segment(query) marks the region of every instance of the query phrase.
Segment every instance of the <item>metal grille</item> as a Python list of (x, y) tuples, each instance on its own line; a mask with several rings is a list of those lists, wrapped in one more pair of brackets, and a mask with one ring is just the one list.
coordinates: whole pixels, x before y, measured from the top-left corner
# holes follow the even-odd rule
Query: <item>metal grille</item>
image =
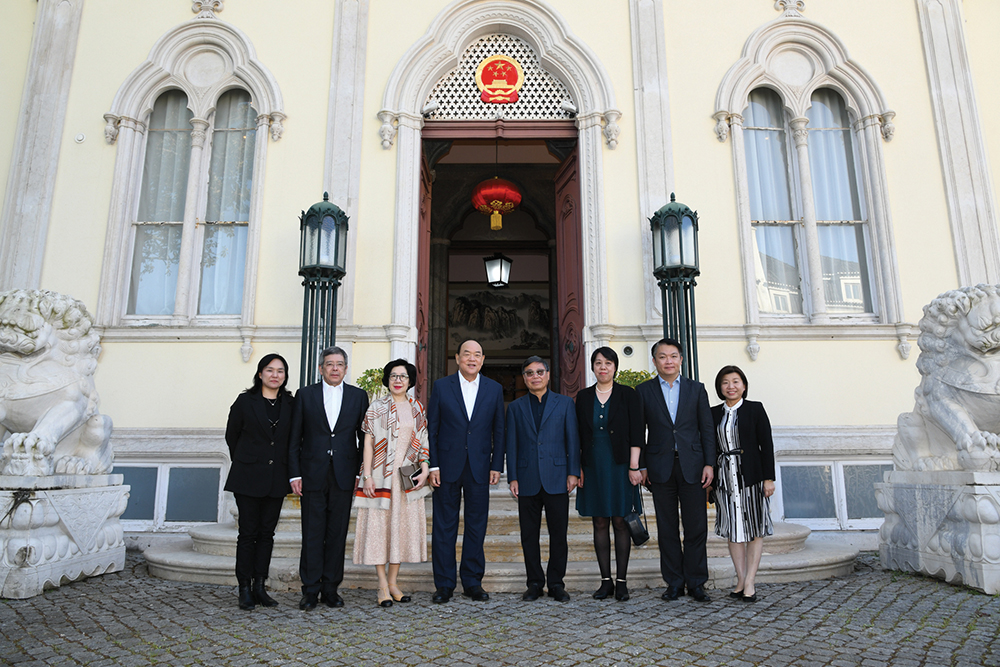
[[(528, 44), (511, 35), (493, 34), (482, 38), (470, 46), (463, 55), (459, 65), (436, 84), (425, 103), (435, 99), (440, 106), (427, 117), (436, 120), (472, 119), (481, 120), (492, 120), (498, 117), (506, 119), (569, 119), (572, 115), (561, 107), (563, 101), (573, 102), (568, 89), (539, 65), (536, 54)], [(508, 104), (494, 104), (482, 102), (475, 80), (475, 72), (480, 62), (487, 57), (498, 54), (505, 55), (518, 61), (522, 67), (525, 79), (516, 102)]]

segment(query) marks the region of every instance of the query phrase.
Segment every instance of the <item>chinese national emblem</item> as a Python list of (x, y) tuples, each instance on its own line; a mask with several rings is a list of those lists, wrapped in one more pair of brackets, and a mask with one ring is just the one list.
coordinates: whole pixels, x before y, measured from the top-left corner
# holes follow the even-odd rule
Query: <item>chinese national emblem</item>
[(524, 82), (524, 74), (521, 65), (514, 59), (504, 55), (494, 55), (486, 58), (478, 65), (475, 77), (477, 86), (481, 92), (482, 102), (498, 104), (512, 103), (518, 101), (518, 93)]

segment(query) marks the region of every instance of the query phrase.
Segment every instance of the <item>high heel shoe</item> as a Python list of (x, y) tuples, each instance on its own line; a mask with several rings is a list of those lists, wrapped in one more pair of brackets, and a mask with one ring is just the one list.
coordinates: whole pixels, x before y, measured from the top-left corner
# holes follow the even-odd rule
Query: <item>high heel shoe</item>
[(377, 602), (380, 607), (387, 608), (393, 606), (393, 601), (390, 595), (388, 588), (379, 588), (377, 592)]
[(729, 593), (729, 597), (736, 599), (742, 599), (743, 597), (743, 591), (742, 589), (737, 591), (733, 591)]
[(388, 591), (394, 601), (398, 603), (406, 603), (411, 601), (411, 596), (404, 594), (400, 591), (399, 594), (393, 592), (393, 588), (400, 590), (397, 586), (390, 585)]
[(593, 593), (593, 598), (599, 600), (605, 599), (610, 595), (615, 592), (615, 587), (610, 577), (601, 579), (601, 585), (597, 591)]
[(627, 601), (630, 597), (627, 585), (626, 580), (622, 579), (616, 579), (615, 586), (615, 597), (617, 601)]

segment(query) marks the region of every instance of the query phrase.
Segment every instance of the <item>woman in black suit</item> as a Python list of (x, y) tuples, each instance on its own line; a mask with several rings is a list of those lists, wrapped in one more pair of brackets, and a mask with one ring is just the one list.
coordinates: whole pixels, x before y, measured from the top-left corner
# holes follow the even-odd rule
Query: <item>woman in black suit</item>
[(239, 395), (230, 410), (225, 436), (232, 462), (225, 489), (234, 493), (239, 513), (235, 572), (239, 586), (239, 608), (252, 610), (256, 604), (272, 608), (278, 604), (264, 590), (274, 542), (274, 535), (284, 497), (290, 492), (288, 469), (288, 444), (294, 398), (286, 389), (288, 374), (287, 362), (279, 354), (267, 354), (260, 361), (251, 387)]
[[(577, 498), (577, 510), (581, 516), (593, 517), (595, 549), (602, 579), (600, 588), (592, 595), (596, 599), (605, 599), (613, 592), (617, 600), (627, 600), (629, 596), (626, 580), (631, 544), (630, 532), (623, 518), (638, 501), (638, 485), (643, 481), (639, 461), (644, 431), (640, 398), (632, 388), (613, 382), (618, 367), (618, 356), (610, 347), (600, 347), (592, 354), (591, 364), (598, 383), (580, 391), (576, 398), (576, 410), (581, 448), (582, 467)], [(610, 570), (610, 525), (614, 525), (617, 580), (612, 584)]]
[(769, 510), (769, 498), (774, 493), (775, 463), (770, 422), (762, 404), (746, 400), (748, 382), (742, 370), (735, 366), (725, 366), (718, 372), (715, 383), (717, 394), (725, 402), (712, 408), (713, 419), (717, 429), (718, 461), (715, 478), (717, 496), (716, 535), (727, 538), (737, 577), (736, 587), (729, 596), (747, 602), (756, 602), (755, 578), (762, 554), (763, 537), (774, 533)]

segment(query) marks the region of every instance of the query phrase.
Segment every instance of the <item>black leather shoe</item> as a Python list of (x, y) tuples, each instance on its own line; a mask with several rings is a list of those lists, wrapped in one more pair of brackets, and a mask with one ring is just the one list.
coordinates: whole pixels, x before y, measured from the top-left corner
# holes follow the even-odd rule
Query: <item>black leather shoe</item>
[(255, 606), (255, 602), (250, 583), (241, 583), (238, 590), (239, 598), (239, 608), (243, 610), (252, 610)]
[(267, 607), (275, 607), (280, 604), (268, 595), (265, 588), (265, 578), (257, 578), (253, 580), (252, 587), (252, 596), (255, 601), (262, 606)]
[(684, 594), (683, 587), (668, 586), (664, 593), (662, 594), (661, 598), (666, 601), (673, 601), (677, 599)]
[(757, 600), (757, 593), (755, 592), (749, 596), (742, 593), (741, 597), (742, 601), (748, 603), (755, 603)]
[(710, 602), (711, 600), (709, 596), (706, 593), (701, 585), (699, 585), (689, 590), (689, 595), (695, 600), (699, 602)]
[(542, 594), (542, 588), (537, 584), (529, 584), (526, 591), (522, 595), (522, 601), (534, 601), (539, 599)]
[(615, 592), (615, 586), (610, 578), (606, 579), (601, 578), (602, 583), (598, 590), (593, 593), (593, 598), (599, 600), (605, 599)]
[(300, 610), (307, 611), (315, 609), (318, 603), (318, 595), (314, 593), (304, 593), (299, 603)]
[(743, 598), (743, 593), (742, 589), (738, 591), (734, 591), (729, 593), (729, 597), (738, 600)]
[(566, 602), (570, 600), (570, 596), (563, 585), (549, 586), (548, 596), (559, 602)]
[(484, 602), (490, 600), (489, 595), (480, 585), (469, 587), (463, 590), (463, 596), (467, 597), (475, 601)]
[(333, 593), (324, 593), (322, 596), (320, 601), (324, 603), (327, 606), (333, 608), (339, 608), (344, 606), (344, 601), (335, 590)]
[(446, 603), (451, 599), (453, 592), (453, 588), (443, 587), (438, 587), (432, 597), (432, 602), (437, 603)]
[(615, 583), (615, 599), (618, 601), (627, 601), (630, 597), (626, 580), (621, 579), (617, 579)]

